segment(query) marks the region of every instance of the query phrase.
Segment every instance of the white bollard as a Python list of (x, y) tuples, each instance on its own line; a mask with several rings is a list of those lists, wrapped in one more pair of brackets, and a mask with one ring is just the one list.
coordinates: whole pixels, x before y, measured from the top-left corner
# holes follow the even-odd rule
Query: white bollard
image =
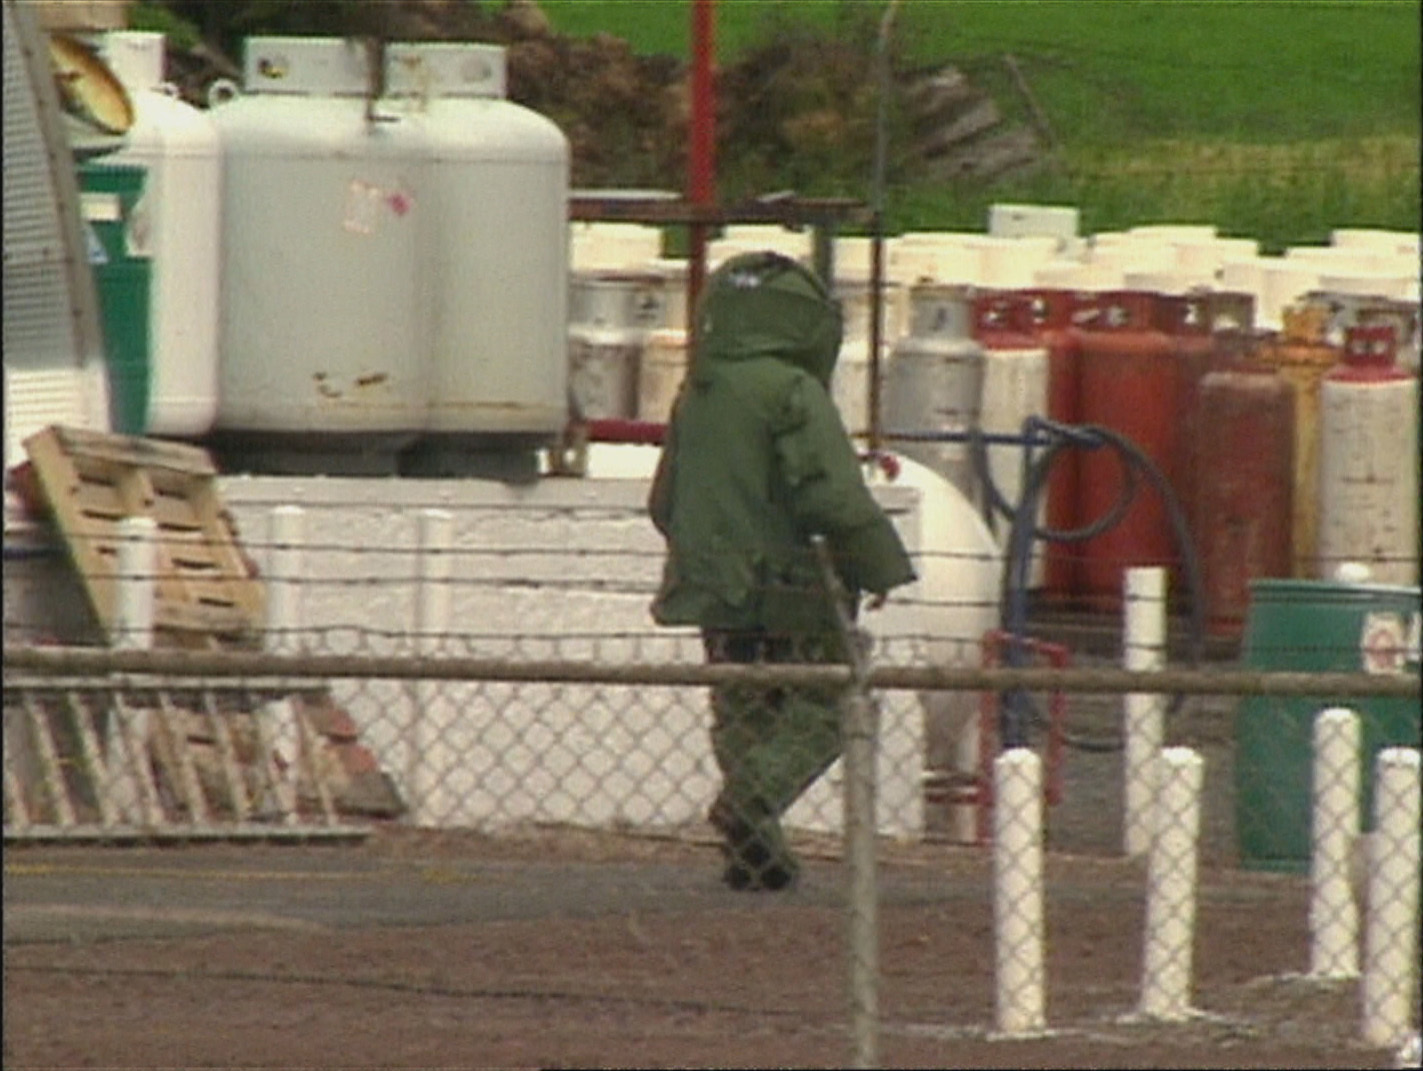
[(994, 878), (995, 888), (996, 1024), (998, 1033), (1009, 1036), (1044, 1032), (1045, 1027), (1042, 847), (1042, 774), (1040, 757), (1028, 748), (1013, 748), (999, 755), (994, 761)]
[(1179, 1021), (1189, 1017), (1196, 901), (1197, 854), (1203, 763), (1201, 756), (1190, 748), (1166, 748), (1161, 754), (1157, 826), (1149, 863), (1143, 979), (1140, 1011), (1145, 1016), (1164, 1021)]
[[(418, 546), (418, 581), (415, 611), (415, 641), (420, 655), (437, 654), (450, 630), (452, 598), (450, 583), (454, 537), (454, 515), (447, 510), (425, 509), (419, 515)], [(435, 823), (430, 780), (430, 758), (441, 726), (431, 724), (438, 712), (439, 694), (444, 684), (436, 681), (413, 681), (409, 688), (411, 714), (407, 736), (407, 762), (406, 775), (409, 812), (415, 826)]]
[[(157, 581), (157, 521), (147, 516), (126, 516), (119, 522), (116, 561), (117, 587), (112, 635), (113, 647), (126, 650), (147, 650), (153, 646)], [(114, 814), (130, 823), (157, 819), (157, 794), (148, 760), (149, 727), (147, 709), (131, 709), (123, 702), (115, 702), (105, 732), (107, 763), (104, 789), (114, 804)]]
[(1419, 842), (1420, 752), (1416, 748), (1388, 748), (1379, 752), (1375, 766), (1375, 828), (1371, 850), (1362, 986), (1362, 1036), (1366, 1044), (1382, 1047), (1400, 1046), (1417, 1020), (1412, 1018), (1417, 1011), (1420, 867)]
[(303, 623), (302, 586), (304, 567), (304, 511), (300, 506), (282, 505), (271, 510), (266, 570), (267, 624), (266, 648), (272, 653), (294, 653), (302, 648), (299, 631)]
[[(265, 647), (271, 653), (296, 654), (302, 649), (304, 554), (305, 514), (300, 506), (282, 505), (274, 508), (270, 513), (266, 571), (266, 622)], [(274, 802), (289, 821), (294, 821), (301, 752), (301, 737), (290, 698), (264, 704), (262, 715), (271, 733), (272, 747), (282, 766), (280, 784), (275, 786), (281, 797)]]
[(1358, 911), (1350, 878), (1351, 859), (1360, 831), (1360, 718), (1354, 711), (1343, 708), (1322, 710), (1313, 721), (1313, 782), (1310, 925), (1311, 939), (1311, 975), (1322, 978), (1352, 978), (1358, 976)]
[[(1153, 808), (1156, 799), (1160, 753), (1163, 742), (1165, 695), (1131, 692), (1124, 697), (1124, 852), (1129, 856), (1140, 856), (1149, 850), (1152, 843)], [(1166, 569), (1159, 567), (1139, 567), (1126, 570), (1123, 647), (1124, 668), (1130, 671), (1153, 671), (1163, 669), (1166, 659)]]
[(118, 584), (113, 629), (113, 645), (120, 649), (146, 650), (152, 647), (154, 633), (157, 559), (157, 522), (148, 516), (126, 516), (119, 524), (116, 570)]

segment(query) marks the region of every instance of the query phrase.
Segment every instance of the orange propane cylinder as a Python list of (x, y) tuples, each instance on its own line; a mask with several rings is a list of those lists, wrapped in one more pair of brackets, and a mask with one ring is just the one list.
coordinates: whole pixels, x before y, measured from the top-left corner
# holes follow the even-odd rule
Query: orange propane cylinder
[[(1158, 329), (1157, 295), (1139, 291), (1103, 292), (1093, 304), (1095, 314), (1080, 332), (1080, 414), (1082, 423), (1100, 425), (1126, 438), (1154, 463), (1169, 484), (1174, 485), (1178, 446), (1177, 414), (1180, 379), (1176, 347), (1171, 337)], [(1135, 494), (1118, 523), (1093, 536), (1082, 545), (1078, 589), (1087, 608), (1113, 611), (1121, 608), (1124, 571), (1135, 566), (1178, 566), (1175, 541), (1165, 500), (1144, 474), (1139, 474)], [(1086, 525), (1109, 515), (1127, 487), (1126, 461), (1112, 448), (1084, 452), (1081, 458), (1080, 517)]]

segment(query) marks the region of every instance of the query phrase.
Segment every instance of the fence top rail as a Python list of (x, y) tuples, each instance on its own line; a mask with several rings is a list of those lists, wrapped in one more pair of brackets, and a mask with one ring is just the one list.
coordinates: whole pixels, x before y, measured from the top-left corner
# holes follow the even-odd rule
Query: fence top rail
[[(806, 686), (851, 685), (850, 667), (800, 664), (758, 665), (612, 662), (400, 655), (331, 655), (173, 650), (122, 650), (96, 647), (6, 646), (2, 655), (6, 685), (20, 678), (105, 677), (109, 687), (140, 688), (162, 686), (207, 687), (215, 680), (241, 679), (247, 689), (299, 690), (299, 681), (338, 679), (379, 679), (671, 686), (711, 686), (733, 682)], [(1418, 698), (1422, 692), (1419, 673), (1384, 674), (1177, 668), (1146, 672), (1109, 668), (988, 667), (982, 666), (874, 666), (868, 676), (869, 687), (887, 690), (938, 691), (1056, 691), (1082, 693), (1183, 693), (1207, 695), (1247, 695)]]

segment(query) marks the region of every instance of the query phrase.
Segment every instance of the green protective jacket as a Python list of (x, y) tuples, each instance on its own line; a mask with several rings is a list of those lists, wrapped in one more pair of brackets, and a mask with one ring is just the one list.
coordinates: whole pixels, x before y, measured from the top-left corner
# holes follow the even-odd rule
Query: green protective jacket
[(774, 254), (752, 253), (730, 259), (709, 277), (698, 311), (698, 345), (693, 366), (675, 404), (649, 499), (649, 515), (667, 542), (667, 559), (652, 613), (658, 623), (718, 629), (758, 629), (777, 634), (829, 631), (837, 627), (809, 538), (816, 533), (825, 536), (840, 579), (855, 600), (863, 592), (882, 594), (916, 577), (899, 535), (867, 489), (856, 453), (828, 391), (841, 340), (840, 310), (814, 275), (795, 262)]

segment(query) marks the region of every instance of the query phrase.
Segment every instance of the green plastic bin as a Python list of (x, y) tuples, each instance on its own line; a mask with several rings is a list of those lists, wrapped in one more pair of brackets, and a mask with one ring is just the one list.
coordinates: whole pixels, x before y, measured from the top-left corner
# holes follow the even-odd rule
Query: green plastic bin
[[(1363, 767), (1361, 774), (1361, 804), (1364, 829), (1372, 828), (1374, 758), (1383, 747), (1420, 747), (1420, 707), (1414, 699), (1321, 697), (1248, 697), (1237, 713), (1235, 775), (1237, 840), (1242, 864), (1250, 868), (1302, 872), (1308, 869), (1311, 850), (1313, 719), (1320, 709), (1344, 705), (1360, 714)], [(1387, 671), (1417, 674), (1420, 588), (1265, 579), (1253, 581), (1243, 649), (1243, 663), (1250, 669), (1319, 672)], [(1402, 637), (1401, 653), (1392, 643)]]
[(133, 249), (132, 230), (135, 210), (144, 190), (145, 168), (113, 164), (87, 163), (79, 169), (84, 220), (91, 233), (90, 258), (99, 302), (110, 391), (110, 414), (113, 431), (142, 436), (147, 430), (151, 369), (150, 336), (151, 259)]

